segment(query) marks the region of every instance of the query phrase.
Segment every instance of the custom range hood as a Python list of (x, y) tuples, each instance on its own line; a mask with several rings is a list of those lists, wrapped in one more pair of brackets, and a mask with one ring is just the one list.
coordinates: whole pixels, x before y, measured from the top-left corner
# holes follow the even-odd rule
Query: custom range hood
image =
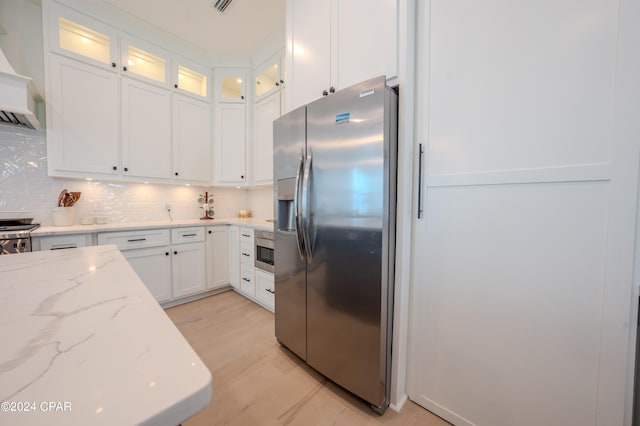
[(0, 125), (6, 125), (37, 130), (41, 128), (40, 124), (35, 115), (35, 107), (37, 91), (35, 84), (31, 78), (17, 74), (6, 58), (0, 48)]

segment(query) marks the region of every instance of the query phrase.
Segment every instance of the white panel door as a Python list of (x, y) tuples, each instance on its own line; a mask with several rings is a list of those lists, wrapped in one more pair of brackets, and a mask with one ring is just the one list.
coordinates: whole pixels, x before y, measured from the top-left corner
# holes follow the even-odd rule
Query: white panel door
[(174, 164), (173, 179), (179, 181), (209, 183), (211, 179), (212, 156), (211, 151), (212, 144), (211, 131), (211, 108), (210, 103), (194, 99), (189, 96), (173, 93), (173, 144)]
[(633, 276), (633, 253), (637, 195), (640, 121), (639, 51), (634, 43), (639, 37), (640, 4), (626, 0), (550, 1), (523, 3), (463, 0), (418, 2), (417, 133), (425, 152), (415, 195), (413, 233), (409, 385), (410, 398), (456, 425), (630, 425), (628, 361), (635, 332)]
[(245, 136), (246, 132), (245, 126), (246, 120), (245, 114), (246, 108), (245, 104), (236, 103), (219, 103), (217, 107), (217, 115), (215, 123), (216, 141), (216, 181), (221, 182), (244, 183), (246, 180), (246, 164), (245, 151), (246, 140)]
[(206, 282), (205, 273), (206, 269), (205, 262), (205, 243), (198, 242), (194, 243), (181, 244), (172, 246), (173, 292), (174, 297), (180, 297), (204, 291), (206, 288)]
[(130, 176), (169, 179), (171, 170), (171, 102), (169, 90), (139, 81), (123, 77), (122, 82), (122, 159), (123, 175)]
[(280, 115), (280, 93), (275, 93), (256, 104), (254, 110), (254, 128), (253, 167), (254, 171), (253, 178), (255, 184), (273, 184), (273, 121), (277, 119)]
[(47, 105), (50, 121), (47, 135), (48, 141), (49, 171), (54, 176), (56, 170), (106, 174), (119, 174), (119, 93), (118, 76), (115, 72), (54, 55), (50, 55), (50, 98)]
[(214, 226), (207, 228), (206, 241), (206, 247), (207, 251), (206, 255), (207, 273), (207, 289), (214, 289), (230, 285), (230, 267), (229, 232), (229, 226)]
[(331, 37), (330, 33), (331, 23), (330, 15), (331, 9), (331, 1), (305, 0), (291, 1), (291, 23), (292, 43), (290, 55), (292, 55), (291, 78), (288, 78), (288, 89), (292, 94), (292, 104), (288, 105), (289, 111), (321, 97), (324, 90), (329, 90), (331, 75), (331, 65), (330, 61), (331, 49)]
[(335, 0), (333, 24), (332, 30), (335, 34), (332, 38), (332, 83), (336, 89), (341, 89), (360, 82), (382, 75), (390, 79), (398, 75), (398, 0)]
[(171, 289), (171, 266), (170, 247), (159, 247), (121, 251), (124, 256), (145, 285), (158, 302), (170, 300), (172, 296)]

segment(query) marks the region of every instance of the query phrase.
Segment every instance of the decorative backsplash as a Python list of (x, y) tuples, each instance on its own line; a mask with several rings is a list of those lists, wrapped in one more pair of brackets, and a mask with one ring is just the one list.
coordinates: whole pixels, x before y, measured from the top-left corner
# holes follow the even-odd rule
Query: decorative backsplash
[(79, 224), (83, 217), (106, 216), (108, 222), (127, 222), (163, 220), (170, 219), (164, 205), (168, 202), (172, 205), (171, 216), (175, 219), (192, 219), (201, 217), (203, 213), (196, 201), (199, 195), (207, 191), (214, 196), (215, 217), (222, 218), (236, 217), (239, 209), (252, 209), (255, 217), (271, 218), (273, 214), (272, 188), (247, 189), (199, 187), (195, 186), (110, 182), (97, 180), (90, 181), (48, 177), (47, 172), (46, 139), (44, 133), (32, 131), (16, 132), (2, 129), (0, 133), (0, 218), (17, 217), (33, 217), (35, 222), (46, 226), (51, 224), (51, 210), (56, 206), (58, 194), (64, 189), (82, 192), (81, 197), (74, 207), (75, 224)]

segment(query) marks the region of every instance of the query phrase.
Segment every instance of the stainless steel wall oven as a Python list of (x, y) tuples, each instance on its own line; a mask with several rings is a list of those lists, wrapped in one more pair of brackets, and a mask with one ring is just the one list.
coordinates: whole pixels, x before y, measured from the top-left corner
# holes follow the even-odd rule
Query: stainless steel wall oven
[(257, 268), (273, 273), (274, 271), (274, 236), (273, 232), (265, 231), (255, 231), (254, 235), (255, 247), (255, 259), (254, 263)]

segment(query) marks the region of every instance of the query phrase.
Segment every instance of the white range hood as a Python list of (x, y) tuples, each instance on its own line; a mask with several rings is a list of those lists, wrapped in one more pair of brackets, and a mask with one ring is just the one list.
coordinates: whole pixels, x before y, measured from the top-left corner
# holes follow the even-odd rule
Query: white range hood
[(21, 75), (17, 74), (6, 58), (0, 48), (0, 125), (7, 125), (38, 130), (42, 127), (35, 115), (35, 100), (38, 92), (32, 79)]

